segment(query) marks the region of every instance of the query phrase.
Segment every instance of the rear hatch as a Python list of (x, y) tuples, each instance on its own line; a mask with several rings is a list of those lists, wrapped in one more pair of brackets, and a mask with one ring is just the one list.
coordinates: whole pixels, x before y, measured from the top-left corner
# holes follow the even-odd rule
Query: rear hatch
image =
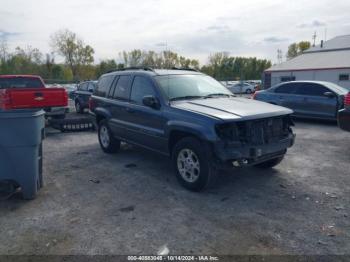
[(46, 88), (44, 82), (40, 76), (30, 75), (0, 75), (0, 109), (5, 110), (14, 109), (35, 108), (64, 107), (68, 105), (68, 97), (65, 89), (61, 88)]
[(64, 107), (68, 105), (68, 97), (65, 89), (61, 88), (13, 88), (9, 89), (0, 89), (0, 109), (5, 110), (13, 109), (36, 108), (61, 107)]

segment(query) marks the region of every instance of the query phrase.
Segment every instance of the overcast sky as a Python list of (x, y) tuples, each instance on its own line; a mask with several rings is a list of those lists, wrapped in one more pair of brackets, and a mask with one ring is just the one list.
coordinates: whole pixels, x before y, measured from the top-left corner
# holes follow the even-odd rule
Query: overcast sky
[(350, 34), (350, 0), (310, 0), (306, 1), (296, 0), (288, 1), (266, 0), (261, 1), (245, 0), (238, 1), (230, 0), (96, 0), (0, 0), (0, 38), (6, 38), (11, 49), (17, 46), (24, 47), (28, 45), (39, 48), (43, 53), (50, 52), (49, 38), (52, 33), (63, 28), (67, 28), (78, 34), (84, 41), (95, 49), (95, 60), (110, 58), (118, 59), (118, 54), (123, 50), (139, 49), (160, 51), (165, 48), (163, 43), (167, 43), (169, 49), (189, 57), (198, 59), (205, 64), (208, 54), (220, 51), (226, 51), (235, 56), (254, 56), (271, 59), (274, 63), (277, 59), (277, 49), (281, 48), (285, 56), (288, 44), (295, 41), (306, 40), (312, 41), (312, 36), (315, 30), (318, 36), (317, 43), (324, 38), (326, 27), (328, 39), (337, 35)]

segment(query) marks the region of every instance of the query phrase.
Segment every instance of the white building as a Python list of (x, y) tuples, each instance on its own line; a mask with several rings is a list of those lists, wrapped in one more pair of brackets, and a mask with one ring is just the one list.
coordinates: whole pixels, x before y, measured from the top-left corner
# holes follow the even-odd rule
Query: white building
[(285, 81), (304, 80), (315, 80), (332, 82), (346, 88), (350, 89), (350, 35), (345, 35), (336, 37), (317, 46), (311, 48), (305, 51), (300, 55), (283, 63), (274, 65), (264, 72), (264, 87), (267, 88), (269, 87)]

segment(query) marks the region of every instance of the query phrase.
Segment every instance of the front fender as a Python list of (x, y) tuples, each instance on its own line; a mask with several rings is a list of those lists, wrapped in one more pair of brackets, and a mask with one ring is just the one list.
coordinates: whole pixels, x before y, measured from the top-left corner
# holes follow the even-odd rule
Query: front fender
[(191, 123), (183, 121), (176, 120), (174, 121), (169, 121), (166, 126), (165, 131), (165, 137), (169, 137), (172, 131), (180, 131), (190, 133), (205, 141), (216, 141), (217, 138), (216, 135), (214, 127), (210, 126), (200, 125), (195, 123)]

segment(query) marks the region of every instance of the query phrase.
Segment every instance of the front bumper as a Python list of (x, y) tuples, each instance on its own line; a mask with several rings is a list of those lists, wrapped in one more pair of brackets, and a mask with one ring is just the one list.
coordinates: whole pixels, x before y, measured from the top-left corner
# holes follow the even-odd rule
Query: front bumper
[(263, 145), (256, 146), (250, 145), (242, 145), (239, 143), (230, 143), (224, 142), (218, 143), (214, 145), (214, 152), (218, 160), (222, 163), (226, 163), (232, 166), (233, 161), (239, 162), (239, 166), (246, 166), (253, 165), (278, 157), (284, 155), (289, 147), (291, 147), (294, 143), (295, 138), (295, 134), (291, 133), (287, 137), (277, 142)]
[(338, 124), (340, 128), (346, 131), (349, 131), (350, 133), (350, 108), (346, 108), (348, 109), (343, 109), (338, 112)]

